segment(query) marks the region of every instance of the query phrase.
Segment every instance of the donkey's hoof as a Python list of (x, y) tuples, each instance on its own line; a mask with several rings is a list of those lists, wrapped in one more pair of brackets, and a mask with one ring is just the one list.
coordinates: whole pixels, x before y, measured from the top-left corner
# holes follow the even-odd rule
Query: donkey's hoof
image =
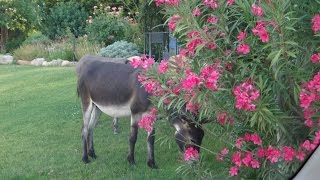
[(90, 162), (88, 158), (88, 156), (84, 157), (83, 156), (82, 161), (86, 164), (88, 164)]
[(88, 155), (94, 159), (98, 158), (97, 157), (94, 151), (89, 151)]
[(150, 168), (154, 169), (158, 169), (158, 167), (155, 162), (154, 160), (148, 160), (147, 164)]
[(132, 156), (128, 155), (127, 159), (130, 165), (135, 165), (136, 164), (134, 158)]

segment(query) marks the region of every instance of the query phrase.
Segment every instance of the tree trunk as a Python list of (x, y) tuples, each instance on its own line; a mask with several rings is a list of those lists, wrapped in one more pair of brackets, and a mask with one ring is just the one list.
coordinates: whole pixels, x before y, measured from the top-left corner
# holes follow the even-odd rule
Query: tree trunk
[(8, 29), (4, 27), (1, 27), (0, 30), (1, 28), (0, 35), (0, 52), (5, 52), (5, 43), (7, 42), (8, 34)]

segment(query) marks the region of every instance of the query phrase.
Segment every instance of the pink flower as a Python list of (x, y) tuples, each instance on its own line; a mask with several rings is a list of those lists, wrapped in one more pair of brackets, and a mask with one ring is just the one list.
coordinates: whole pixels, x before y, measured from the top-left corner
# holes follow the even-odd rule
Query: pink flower
[(281, 154), (281, 151), (278, 149), (276, 149), (271, 146), (265, 151), (265, 155), (270, 162), (273, 163), (278, 162), (278, 160)]
[(194, 103), (190, 101), (191, 102), (188, 102), (186, 106), (186, 110), (188, 110), (196, 114), (197, 114), (199, 109), (200, 109), (201, 105), (197, 103)]
[(213, 65), (209, 65), (211, 66), (206, 66), (202, 69), (200, 78), (203, 79), (204, 83), (206, 87), (207, 88), (212, 90), (215, 91), (217, 90), (217, 84), (219, 80), (220, 74), (216, 69), (217, 68)]
[(185, 90), (189, 90), (189, 91), (196, 87), (199, 87), (200, 85), (201, 80), (199, 76), (194, 73), (190, 72), (192, 73), (188, 73), (185, 79), (182, 79), (182, 88)]
[(156, 61), (152, 58), (146, 58), (148, 59), (143, 59), (143, 61), (141, 65), (141, 66), (144, 70), (148, 70), (154, 63)]
[(320, 14), (316, 14), (312, 19), (312, 28), (315, 34), (316, 33), (319, 31), (320, 31)]
[(176, 27), (177, 23), (176, 25), (177, 21), (178, 21), (182, 18), (180, 17), (176, 15), (177, 16), (174, 16), (170, 18), (168, 23), (169, 31), (174, 31)]
[(215, 43), (207, 43), (206, 45), (209, 49), (214, 50), (218, 47), (217, 46)]
[(251, 9), (252, 14), (259, 16), (263, 16), (263, 12), (261, 8), (262, 7), (257, 6), (256, 4), (252, 4)]
[(241, 148), (241, 147), (243, 143), (243, 141), (244, 139), (240, 137), (241, 138), (237, 138), (236, 141), (236, 146), (237, 148)]
[(192, 15), (195, 16), (200, 16), (201, 14), (201, 10), (199, 8), (195, 8), (197, 9), (193, 10)]
[(308, 94), (307, 92), (303, 91), (300, 94), (300, 106), (303, 108), (308, 109), (310, 106), (312, 102), (316, 100), (316, 95), (314, 93)]
[(285, 161), (292, 161), (294, 156), (295, 156), (296, 152), (295, 149), (292, 148), (288, 146), (284, 146), (282, 150), (283, 150), (282, 156)]
[(247, 35), (245, 32), (240, 32), (238, 36), (237, 37), (238, 40), (241, 41), (245, 40), (245, 39)]
[(161, 6), (159, 5), (164, 4), (176, 6), (179, 4), (179, 0), (155, 0), (156, 6)]
[(256, 159), (252, 159), (251, 162), (251, 167), (256, 169), (260, 168), (259, 160), (258, 162)]
[(296, 155), (297, 156), (295, 157), (301, 161), (303, 161), (305, 157), (305, 153), (304, 155), (303, 151), (299, 151)]
[(259, 158), (261, 158), (265, 157), (265, 150), (263, 148), (259, 148), (257, 151), (257, 153), (256, 153)]
[(254, 144), (259, 145), (263, 144), (262, 143), (262, 141), (259, 135), (257, 134), (252, 134), (251, 136), (251, 140)]
[(157, 69), (157, 70), (159, 74), (163, 74), (167, 72), (169, 65), (167, 60), (162, 60), (159, 65)]
[(196, 48), (200, 45), (205, 43), (205, 40), (199, 38), (195, 38), (197, 39), (192, 40), (188, 43), (186, 47), (188, 52), (190, 56), (193, 56), (195, 52), (194, 52)]
[(242, 163), (241, 161), (241, 157), (242, 153), (239, 151), (237, 151), (231, 158), (232, 162), (237, 166), (240, 167)]
[[(238, 86), (235, 86), (233, 93), (235, 95), (236, 103), (236, 108), (239, 109), (243, 109), (246, 111), (250, 110), (251, 111), (255, 110), (255, 106), (252, 101), (257, 99), (259, 96), (259, 91), (255, 89), (255, 88), (253, 85), (246, 82), (245, 82)], [(253, 92), (255, 93), (252, 93)]]
[(248, 54), (250, 53), (250, 46), (244, 43), (240, 44), (237, 48), (237, 53), (240, 54), (245, 54), (243, 55)]
[(141, 128), (144, 128), (147, 132), (151, 132), (153, 127), (153, 125), (156, 119), (156, 111), (158, 111), (154, 108), (152, 108), (148, 114), (146, 114), (142, 115), (142, 119), (138, 122), (138, 126)]
[(216, 0), (204, 0), (203, 3), (203, 4), (212, 8), (212, 9), (216, 9), (218, 6), (218, 1)]
[(225, 148), (223, 150), (222, 149), (220, 153), (223, 155), (227, 155), (229, 152), (229, 150)]
[(227, 5), (230, 6), (234, 4), (234, 0), (227, 0)]
[(192, 147), (190, 147), (186, 149), (184, 153), (184, 160), (187, 161), (191, 161), (189, 160), (195, 161), (199, 159), (199, 155), (197, 150)]
[(259, 36), (259, 38), (260, 38), (262, 42), (268, 42), (269, 40), (269, 36), (266, 28), (264, 24), (264, 21), (259, 21), (256, 27), (252, 29), (252, 33), (253, 32), (255, 36)]
[(243, 164), (248, 167), (251, 165), (251, 160), (252, 162), (253, 157), (251, 152), (247, 152), (245, 156), (242, 160)]
[(302, 148), (308, 151), (310, 151), (314, 150), (316, 146), (314, 144), (310, 143), (310, 141), (309, 140), (305, 140), (303, 144), (301, 146)]
[(207, 21), (208, 23), (217, 24), (219, 19), (214, 16), (210, 15), (207, 19)]
[(316, 53), (318, 54), (314, 54), (311, 56), (311, 60), (313, 64), (314, 63), (320, 62), (320, 53)]
[(130, 60), (130, 65), (134, 67), (134, 68), (138, 68), (143, 62), (140, 58), (133, 58), (131, 62)]
[(237, 175), (239, 170), (237, 166), (233, 166), (235, 167), (231, 167), (229, 171), (229, 174), (232, 176), (236, 176)]
[(247, 142), (249, 142), (251, 139), (251, 135), (250, 134), (246, 132), (244, 136), (244, 140)]

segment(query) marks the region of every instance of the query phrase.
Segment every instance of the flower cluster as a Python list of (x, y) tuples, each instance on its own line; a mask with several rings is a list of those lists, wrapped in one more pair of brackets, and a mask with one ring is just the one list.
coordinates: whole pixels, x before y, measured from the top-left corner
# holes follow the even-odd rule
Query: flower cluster
[(257, 6), (259, 5), (253, 4), (252, 3), (251, 10), (252, 14), (253, 14), (257, 16), (263, 16), (263, 12), (261, 8), (262, 7)]
[(262, 40), (261, 41), (265, 43), (269, 41), (269, 35), (265, 26), (265, 22), (263, 21), (258, 21), (258, 22), (255, 28), (252, 29), (252, 31), (255, 36), (260, 36), (258, 37)]
[[(302, 85), (302, 89), (303, 88), (300, 94), (300, 105), (303, 109), (304, 113), (305, 123), (308, 127), (310, 127), (314, 126), (314, 123), (311, 117), (319, 111), (316, 109), (312, 109), (312, 105), (315, 101), (319, 101), (320, 99), (320, 72), (318, 72), (313, 78), (313, 79), (308, 82), (307, 83)], [(320, 119), (317, 121), (319, 121), (318, 125), (320, 126)]]
[(256, 106), (252, 101), (257, 99), (260, 95), (259, 89), (258, 91), (255, 86), (250, 83), (246, 82), (245, 82), (240, 85), (235, 87), (233, 91), (234, 96), (235, 94), (236, 102), (236, 108), (239, 109), (243, 109), (246, 111), (250, 110), (251, 111), (255, 110)]
[(174, 31), (177, 25), (177, 23), (181, 18), (178, 16), (174, 16), (170, 18), (168, 23), (168, 27), (170, 31)]
[[(258, 134), (253, 134), (245, 133), (244, 137), (237, 138), (236, 143), (237, 148), (241, 148), (243, 141), (249, 142), (253, 142), (253, 144), (261, 146), (252, 151), (248, 151), (244, 152), (240, 150), (236, 151), (231, 157), (231, 160), (233, 164), (228, 173), (232, 176), (236, 176), (239, 172), (240, 167), (244, 166), (248, 168), (260, 168), (260, 164), (265, 160), (268, 160), (271, 164), (279, 162), (281, 157), (285, 162), (290, 162), (296, 159), (300, 161), (303, 161), (306, 155), (314, 150), (320, 143), (320, 131), (316, 131), (314, 140), (311, 142), (307, 140), (303, 142), (298, 150), (294, 149), (293, 147), (287, 146), (276, 148), (270, 145), (266, 148), (262, 148), (262, 141)], [(223, 160), (222, 152), (216, 157), (220, 159), (218, 160)]]
[(214, 91), (218, 90), (217, 89), (217, 84), (220, 76), (220, 72), (217, 69), (216, 65), (212, 65), (210, 66), (206, 66), (202, 69), (201, 74), (201, 76), (200, 76), (204, 83), (205, 87)]
[(169, 67), (169, 64), (167, 60), (162, 60), (159, 65), (157, 69), (157, 70), (159, 74), (163, 74), (166, 73)]
[(177, 5), (179, 4), (179, 0), (155, 0), (156, 6), (159, 6), (163, 4), (170, 5), (178, 6)]
[(139, 122), (138, 125), (140, 128), (144, 128), (146, 131), (150, 133), (152, 131), (154, 122), (155, 122), (156, 118), (156, 112), (158, 111), (154, 108), (152, 108), (149, 113), (144, 114), (143, 113), (142, 118)]
[(152, 58), (147, 58), (146, 55), (144, 55), (140, 58), (133, 58), (131, 62), (130, 60), (130, 64), (135, 68), (137, 68), (141, 67), (145, 70), (147, 71), (154, 63), (156, 61)]
[(187, 161), (191, 161), (189, 160), (195, 161), (199, 159), (199, 155), (197, 150), (195, 148), (191, 147), (190, 147), (186, 149), (184, 153), (184, 160)]
[(234, 124), (234, 120), (225, 112), (221, 113), (217, 113), (217, 118), (218, 122), (220, 125), (224, 125), (228, 123), (228, 124), (232, 125)]
[(312, 64), (313, 63), (315, 63), (320, 62), (320, 53), (315, 53), (317, 54), (313, 54), (311, 57)]
[(320, 14), (317, 14), (313, 17), (312, 22), (312, 30), (315, 32), (313, 33), (318, 33), (316, 32), (320, 31)]

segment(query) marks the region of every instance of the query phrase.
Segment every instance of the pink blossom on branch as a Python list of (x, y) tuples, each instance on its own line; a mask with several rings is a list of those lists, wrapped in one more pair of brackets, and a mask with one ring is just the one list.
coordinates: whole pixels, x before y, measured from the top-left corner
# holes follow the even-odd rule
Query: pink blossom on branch
[(259, 36), (259, 38), (260, 38), (262, 42), (267, 43), (265, 42), (269, 42), (269, 35), (266, 28), (264, 24), (266, 23), (263, 21), (258, 21), (257, 25), (256, 27), (252, 29), (252, 31), (255, 36)]
[(156, 114), (157, 110), (154, 108), (152, 108), (149, 113), (145, 114), (142, 115), (142, 119), (138, 122), (138, 126), (141, 128), (144, 128), (147, 132), (151, 132), (153, 127), (153, 125), (156, 119)]
[(214, 91), (218, 90), (217, 89), (217, 85), (220, 75), (220, 74), (214, 65), (210, 65), (212, 66), (206, 66), (202, 69), (200, 78), (204, 81), (205, 87)]
[(232, 167), (231, 167), (229, 171), (230, 176), (234, 176), (238, 175), (239, 168), (236, 166)]
[(199, 155), (197, 150), (192, 147), (190, 147), (186, 149), (184, 153), (184, 160), (187, 161), (191, 161), (189, 160), (195, 161), (199, 159)]
[(156, 6), (159, 6), (163, 4), (177, 6), (179, 4), (179, 0), (155, 0)]
[(212, 9), (216, 9), (218, 6), (218, 0), (203, 0), (203, 4), (206, 6), (208, 6), (212, 8)]
[(200, 16), (201, 14), (201, 10), (198, 8), (197, 8), (193, 10), (192, 13), (193, 16)]
[(219, 19), (214, 16), (210, 15), (207, 19), (207, 21), (208, 23), (217, 24)]
[(315, 32), (313, 33), (318, 33), (316, 32), (320, 31), (320, 14), (316, 14), (312, 19), (312, 30)]
[(227, 0), (227, 5), (230, 6), (234, 4), (234, 0)]
[(157, 69), (157, 70), (159, 74), (163, 74), (167, 72), (169, 65), (167, 60), (162, 60), (159, 65)]
[(250, 46), (244, 43), (240, 44), (237, 48), (237, 52), (238, 54), (242, 54), (245, 55), (250, 53)]
[(236, 108), (239, 109), (243, 109), (246, 111), (251, 111), (255, 110), (256, 106), (253, 103), (254, 100), (258, 100), (257, 99), (260, 95), (260, 93), (252, 84), (245, 82), (240, 85), (235, 87), (233, 91), (234, 96), (235, 94), (236, 104)]
[(263, 12), (261, 8), (262, 7), (257, 6), (259, 5), (253, 4), (252, 3), (251, 10), (252, 14), (259, 16), (263, 16)]
[(311, 60), (313, 64), (314, 63), (320, 62), (320, 53), (316, 53), (318, 54), (314, 54), (311, 56)]
[(245, 39), (247, 35), (245, 32), (239, 32), (239, 35), (237, 37), (238, 41), (242, 41), (245, 40)]
[(200, 85), (201, 80), (200, 77), (198, 75), (192, 72), (188, 73), (186, 73), (186, 78), (184, 79), (182, 79), (182, 88), (185, 90), (189, 90), (190, 92), (193, 88), (201, 86)]
[(172, 17), (171, 17), (168, 22), (169, 31), (174, 31), (177, 25), (177, 21), (178, 21), (182, 18), (176, 15)]

